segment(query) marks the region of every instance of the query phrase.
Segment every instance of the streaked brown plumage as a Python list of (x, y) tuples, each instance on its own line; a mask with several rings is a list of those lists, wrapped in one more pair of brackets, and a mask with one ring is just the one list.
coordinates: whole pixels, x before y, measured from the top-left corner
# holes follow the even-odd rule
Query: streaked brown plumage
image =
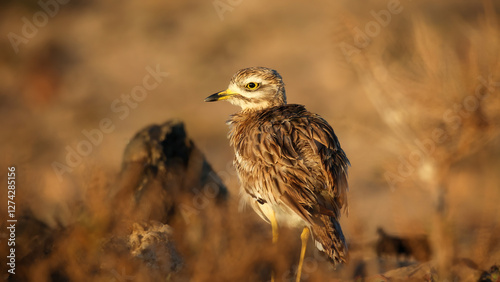
[(312, 233), (317, 248), (326, 253), (334, 263), (345, 263), (347, 251), (344, 238), (339, 222), (342, 209), (347, 209), (347, 171), (349, 163), (331, 126), (320, 116), (307, 111), (303, 105), (287, 104), (284, 86), (281, 76), (275, 71), (261, 66), (238, 71), (232, 78), (228, 89), (208, 97), (206, 101), (226, 100), (242, 107), (242, 111), (232, 116), (228, 123), (230, 127), (229, 140), (235, 151), (235, 166), (240, 180), (244, 198), (263, 219), (272, 223), (274, 216), (278, 223), (296, 227), (308, 227)]

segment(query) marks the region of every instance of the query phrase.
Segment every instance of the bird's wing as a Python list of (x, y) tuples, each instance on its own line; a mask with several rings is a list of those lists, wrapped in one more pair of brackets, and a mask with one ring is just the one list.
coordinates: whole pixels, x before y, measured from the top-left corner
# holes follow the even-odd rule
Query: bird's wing
[(311, 216), (322, 214), (338, 218), (342, 208), (347, 209), (347, 170), (349, 162), (339, 143), (331, 126), (319, 116), (308, 112), (304, 109), (299, 115), (296, 111), (288, 116), (268, 120), (259, 126), (261, 133), (255, 136), (259, 148), (254, 152), (261, 155), (261, 160), (274, 171), (273, 176), (269, 176), (267, 182), (276, 189), (275, 193), (279, 195), (282, 201), (306, 220), (312, 220)]

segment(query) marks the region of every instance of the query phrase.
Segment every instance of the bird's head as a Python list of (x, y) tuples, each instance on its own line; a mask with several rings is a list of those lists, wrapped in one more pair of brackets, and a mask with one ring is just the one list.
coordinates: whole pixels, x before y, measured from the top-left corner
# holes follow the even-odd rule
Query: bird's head
[(210, 96), (205, 99), (206, 102), (211, 102), (215, 101), (226, 100), (235, 105), (240, 106), (244, 110), (259, 110), (275, 106), (286, 105), (286, 98), (284, 84), (280, 75), (277, 71), (263, 67), (252, 67), (244, 69), (238, 71), (232, 78), (227, 89), (216, 93)]

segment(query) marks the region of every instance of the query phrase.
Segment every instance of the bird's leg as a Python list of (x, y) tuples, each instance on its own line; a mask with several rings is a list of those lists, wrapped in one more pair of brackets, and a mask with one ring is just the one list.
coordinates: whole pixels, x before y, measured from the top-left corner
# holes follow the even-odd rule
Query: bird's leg
[[(273, 244), (276, 244), (278, 239), (278, 226), (274, 211), (272, 211), (270, 215), (270, 220), (272, 228), (272, 240)], [(271, 277), (271, 282), (274, 282), (275, 280), (275, 273), (273, 269)]]
[(304, 258), (307, 245), (308, 237), (309, 239), (310, 232), (308, 227), (304, 227), (304, 228), (301, 234), (301, 240), (302, 242), (301, 251), (298, 269), (297, 272), (296, 282), (299, 282), (301, 278), (301, 275)]
[(270, 218), (271, 223), (272, 227), (272, 242), (275, 243), (277, 242), (278, 238), (278, 226), (274, 211), (272, 211)]

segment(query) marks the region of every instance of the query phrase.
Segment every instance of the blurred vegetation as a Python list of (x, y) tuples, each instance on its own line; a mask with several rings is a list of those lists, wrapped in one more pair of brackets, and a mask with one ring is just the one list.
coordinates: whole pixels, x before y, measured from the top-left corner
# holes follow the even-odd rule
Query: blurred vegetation
[[(1, 165), (17, 167), (17, 215), (25, 221), (18, 230), (18, 275), (10, 277), (11, 281), (116, 280), (123, 274), (136, 280), (257, 281), (269, 279), (273, 267), (284, 281), (293, 279), (300, 248), (299, 230), (282, 230), (277, 247), (272, 246), (270, 227), (250, 211), (238, 212), (238, 184), (232, 164), (232, 151), (226, 139), (228, 115), (238, 110), (226, 103), (204, 104), (203, 98), (225, 88), (232, 74), (240, 68), (259, 65), (278, 69), (287, 85), (288, 102), (303, 104), (330, 122), (352, 164), (350, 176), (349, 216), (341, 219), (350, 247), (350, 264), (334, 270), (310, 244), (303, 277), (309, 281), (349, 280), (366, 276), (378, 279), (441, 279), (457, 277), (466, 281), (474, 280), (500, 261), (500, 175), (500, 59), (500, 5), (495, 1), (371, 1), (360, 3), (348, 1), (306, 3), (293, 0), (284, 4), (259, 1), (182, 2), (70, 1), (64, 4), (54, 1), (47, 11), (36, 1), (5, 1), (0, 4), (0, 73)], [(126, 253), (106, 250), (110, 239), (132, 232), (131, 227), (115, 230), (108, 226), (116, 209), (107, 195), (119, 184), (122, 156), (130, 139), (145, 126), (175, 118), (183, 120), (188, 133), (230, 191), (226, 208), (209, 207), (198, 210), (210, 230), (208, 235), (199, 231), (201, 223), (194, 220), (179, 234), (173, 229), (173, 240), (183, 261), (183, 266), (168, 274)], [(376, 258), (377, 227), (382, 227), (387, 233), (405, 237), (428, 236), (433, 252), (430, 262), (419, 262), (410, 256), (401, 269), (397, 258)], [(151, 73), (148, 68), (169, 73), (139, 99), (126, 101)], [(92, 143), (88, 153), (73, 168), (68, 165), (68, 153), (82, 147), (83, 141)], [(94, 144), (83, 131), (101, 130), (102, 139)], [(5, 230), (7, 207), (0, 204), (1, 230)], [(63, 174), (54, 171), (54, 162), (70, 167)], [(105, 133), (100, 125), (104, 119), (111, 120), (112, 129)], [(0, 238), (0, 254), (7, 254), (4, 232)], [(116, 110), (116, 105), (128, 108), (128, 115)], [(0, 193), (0, 201), (6, 202), (7, 193)]]

